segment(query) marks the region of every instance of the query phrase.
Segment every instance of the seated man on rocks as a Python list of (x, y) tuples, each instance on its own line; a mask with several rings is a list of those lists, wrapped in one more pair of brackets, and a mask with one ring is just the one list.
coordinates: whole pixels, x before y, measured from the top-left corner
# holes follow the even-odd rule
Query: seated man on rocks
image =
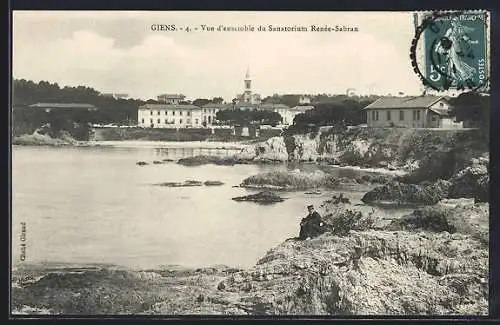
[(301, 227), (299, 235), (299, 240), (307, 240), (317, 236), (321, 234), (327, 230), (326, 226), (318, 212), (316, 212), (313, 205), (309, 205), (307, 208), (309, 213), (306, 217), (302, 219), (300, 225)]

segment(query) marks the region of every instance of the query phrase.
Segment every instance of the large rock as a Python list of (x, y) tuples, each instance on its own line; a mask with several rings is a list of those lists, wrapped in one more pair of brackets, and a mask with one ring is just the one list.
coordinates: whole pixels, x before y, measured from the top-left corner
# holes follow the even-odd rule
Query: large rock
[(434, 183), (414, 184), (410, 184), (394, 181), (374, 189), (368, 192), (363, 196), (362, 201), (366, 203), (381, 203), (388, 202), (402, 204), (434, 204), (448, 197), (448, 194), (451, 183), (443, 180), (440, 180)]
[(237, 306), (242, 313), (257, 315), (426, 315), (488, 314), (488, 251), (475, 241), (463, 236), (456, 237), (452, 254), (448, 254), (450, 238), (447, 234), (370, 231), (352, 232), (350, 236), (341, 237), (326, 234), (308, 241), (288, 241), (269, 251), (252, 269), (235, 273), (226, 278), (213, 299), (226, 306)]
[(285, 199), (281, 197), (273, 192), (269, 191), (265, 191), (250, 195), (237, 197), (232, 198), (232, 200), (237, 201), (247, 201), (259, 203), (264, 204), (275, 203), (284, 201)]
[(231, 157), (208, 156), (206, 154), (197, 156), (182, 158), (177, 161), (178, 164), (186, 166), (198, 166), (207, 164), (226, 165), (233, 165), (239, 163), (238, 160)]
[(339, 178), (319, 170), (313, 172), (277, 171), (261, 173), (256, 175), (253, 175), (243, 180), (241, 186), (249, 188), (277, 188), (287, 190), (304, 190), (323, 187), (332, 189), (346, 187), (359, 187), (360, 183), (356, 179), (344, 177)]
[(470, 235), (487, 246), (489, 242), (489, 205), (486, 203), (474, 203), (465, 199), (461, 199), (454, 202), (448, 200), (444, 200), (433, 206), (430, 206), (415, 210), (412, 214), (403, 217), (403, 218), (393, 221), (388, 229), (397, 230), (427, 230), (436, 232), (461, 233)]
[(462, 197), (467, 198), (474, 198), (479, 202), (489, 202), (489, 174), (488, 170), (489, 158), (488, 156), (483, 156), (481, 157), (472, 159), (469, 166), (460, 171), (449, 180), (453, 183), (450, 189), (450, 198), (458, 198)]
[(264, 142), (263, 142), (248, 146), (241, 150), (241, 152), (237, 153), (234, 157), (239, 160), (264, 161), (279, 161), (283, 162), (288, 160), (288, 155), (283, 137), (272, 137)]
[(312, 136), (308, 134), (304, 135), (293, 135), (291, 141), (294, 141), (293, 150), (289, 154), (289, 159), (296, 161), (316, 161), (319, 157), (318, 151), (319, 151), (318, 144), (319, 146), (319, 133), (314, 137), (310, 137)]

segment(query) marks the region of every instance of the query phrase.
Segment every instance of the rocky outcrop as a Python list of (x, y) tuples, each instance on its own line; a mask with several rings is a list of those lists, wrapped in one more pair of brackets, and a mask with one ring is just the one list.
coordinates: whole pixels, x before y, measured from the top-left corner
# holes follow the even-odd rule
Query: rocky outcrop
[[(423, 177), (428, 170), (438, 170), (441, 172), (429, 176), (436, 180), (443, 177), (449, 170), (453, 173), (463, 168), (462, 163), (471, 157), (478, 156), (482, 153), (488, 151), (488, 147), (475, 131), (418, 129), (406, 128), (355, 128), (345, 131), (341, 131), (330, 128), (315, 133), (287, 135), (283, 137), (272, 138), (265, 142), (244, 148), (236, 157), (247, 160), (261, 161), (319, 161), (336, 164), (393, 169), (400, 169), (410, 172), (422, 167)], [(440, 164), (428, 169), (429, 164), (435, 164), (443, 161), (447, 156), (452, 164), (448, 164), (445, 170)]]
[(389, 229), (394, 230), (427, 230), (437, 232), (460, 233), (469, 235), (482, 243), (487, 247), (489, 242), (489, 207), (488, 203), (475, 203), (465, 199), (460, 199), (456, 200), (445, 200), (441, 201), (436, 205), (430, 206), (415, 210), (412, 214), (405, 216), (401, 219), (395, 220), (390, 224)]
[(474, 198), (479, 202), (488, 202), (489, 198), (489, 171), (488, 173), (489, 157), (485, 155), (481, 157), (471, 159), (469, 166), (460, 171), (449, 180), (453, 183), (450, 189), (450, 198)]
[(206, 186), (219, 186), (224, 185), (224, 182), (218, 181), (205, 181), (204, 184)]
[(165, 182), (157, 184), (155, 184), (159, 186), (170, 187), (186, 187), (201, 186), (205, 185), (202, 183), (204, 182), (191, 180), (187, 180), (183, 182)]
[(466, 168), (459, 171), (448, 180), (439, 180), (435, 182), (424, 181), (417, 184), (408, 183), (408, 178), (404, 182), (394, 181), (374, 189), (365, 194), (362, 200), (366, 203), (393, 202), (400, 203), (434, 204), (443, 199), (454, 198), (473, 198), (478, 202), (488, 202), (489, 198), (489, 174), (488, 169), (489, 159), (486, 155), (479, 158), (472, 158)]
[(54, 138), (49, 135), (38, 130), (35, 130), (32, 135), (25, 134), (17, 136), (12, 139), (12, 144), (15, 145), (45, 146), (78, 146), (76, 145), (82, 146), (87, 145), (83, 142), (77, 141), (67, 132), (63, 130), (58, 138)]
[(472, 314), (487, 314), (488, 280), (487, 251), (478, 247), (478, 243), (458, 235), (452, 253), (448, 243), (450, 236), (445, 234), (420, 234), (404, 232), (383, 232), (370, 230), (363, 232), (353, 232), (348, 236), (342, 237), (326, 234), (306, 242), (288, 241), (271, 250), (250, 270), (235, 273), (224, 280), (222, 288), (215, 296), (217, 300), (228, 306), (239, 307), (241, 313), (259, 315), (350, 315), (425, 314), (429, 315)]
[[(106, 269), (83, 270), (79, 272), (46, 274), (28, 282), (14, 274), (13, 280), (17, 282), (12, 291), (12, 304), (16, 313), (29, 310), (44, 311), (53, 314), (155, 314), (280, 315), (486, 315), (488, 311), (488, 247), (477, 229), (487, 224), (487, 205), (464, 201), (441, 201), (434, 211), (427, 208), (387, 227), (377, 227), (365, 221), (373, 217), (338, 200), (324, 203), (322, 214), (327, 220), (354, 220), (341, 232), (332, 231), (306, 241), (300, 241), (293, 238), (268, 251), (253, 267), (243, 270), (219, 266), (199, 269), (165, 268), (154, 270), (133, 271)], [(446, 222), (435, 223), (424, 220), (442, 220), (442, 214)]]
[(288, 160), (288, 155), (287, 151), (283, 137), (274, 137), (269, 139), (264, 142), (258, 143), (251, 146), (247, 146), (234, 156), (235, 159), (245, 161), (254, 161), (258, 162), (271, 161), (276, 161), (283, 162)]
[(411, 184), (403, 183), (396, 181), (378, 187), (368, 192), (362, 197), (362, 201), (366, 203), (388, 203), (386, 202), (401, 204), (434, 204), (448, 197), (448, 194), (451, 182), (441, 180), (435, 183)]
[(232, 157), (209, 156), (203, 155), (199, 155), (201, 156), (196, 156), (178, 159), (177, 163), (184, 166), (198, 166), (207, 164), (224, 165), (230, 165), (228, 166), (234, 165), (240, 163), (239, 160)]
[(304, 190), (324, 187), (329, 189), (353, 186), (359, 187), (360, 183), (357, 179), (343, 177), (339, 178), (324, 172), (317, 170), (314, 172), (304, 172), (300, 171), (276, 171), (263, 173), (251, 176), (243, 180), (241, 186), (251, 188), (270, 188), (286, 190)]
[(280, 197), (280, 196), (273, 192), (269, 191), (265, 191), (250, 195), (237, 197), (232, 198), (232, 200), (240, 202), (247, 201), (259, 203), (264, 204), (282, 202), (286, 199)]

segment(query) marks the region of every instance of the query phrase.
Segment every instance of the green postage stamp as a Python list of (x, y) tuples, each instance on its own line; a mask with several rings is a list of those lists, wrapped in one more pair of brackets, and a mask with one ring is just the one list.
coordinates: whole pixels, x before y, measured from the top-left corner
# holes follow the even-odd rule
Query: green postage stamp
[[(453, 90), (478, 90), (487, 88), (489, 79), (489, 55), (488, 51), (489, 37), (489, 17), (487, 11), (447, 11), (420, 13), (415, 14), (416, 35), (412, 49), (412, 56), (414, 60), (414, 67), (427, 88), (440, 91)], [(420, 60), (417, 64), (418, 53)]]

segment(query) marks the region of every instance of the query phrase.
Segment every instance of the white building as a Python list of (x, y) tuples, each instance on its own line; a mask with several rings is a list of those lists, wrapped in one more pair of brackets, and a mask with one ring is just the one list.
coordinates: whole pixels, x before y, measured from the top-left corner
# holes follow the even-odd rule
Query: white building
[(299, 104), (301, 105), (310, 104), (311, 102), (311, 98), (309, 96), (301, 95), (299, 98)]
[(199, 107), (194, 105), (168, 104), (146, 104), (138, 108), (138, 125), (142, 127), (163, 128), (198, 128), (212, 125), (218, 110), (217, 108), (212, 109)]
[(102, 96), (109, 97), (111, 97), (115, 99), (126, 99), (130, 96), (128, 94), (120, 93), (103, 93)]
[(310, 105), (302, 106), (296, 106), (291, 108), (286, 105), (282, 104), (261, 104), (258, 109), (263, 110), (271, 111), (279, 113), (282, 119), (282, 124), (288, 126), (293, 124), (293, 121), (296, 115), (304, 112), (315, 107)]
[(168, 104), (177, 105), (186, 98), (184, 95), (180, 94), (162, 94), (157, 96), (157, 100), (163, 103)]
[(364, 108), (367, 114), (367, 127), (389, 127), (393, 126), (400, 127), (427, 128), (458, 128), (462, 127), (462, 123), (457, 123), (454, 118), (449, 115), (451, 107), (447, 99), (442, 96), (420, 96), (416, 97), (384, 97), (377, 100)]

